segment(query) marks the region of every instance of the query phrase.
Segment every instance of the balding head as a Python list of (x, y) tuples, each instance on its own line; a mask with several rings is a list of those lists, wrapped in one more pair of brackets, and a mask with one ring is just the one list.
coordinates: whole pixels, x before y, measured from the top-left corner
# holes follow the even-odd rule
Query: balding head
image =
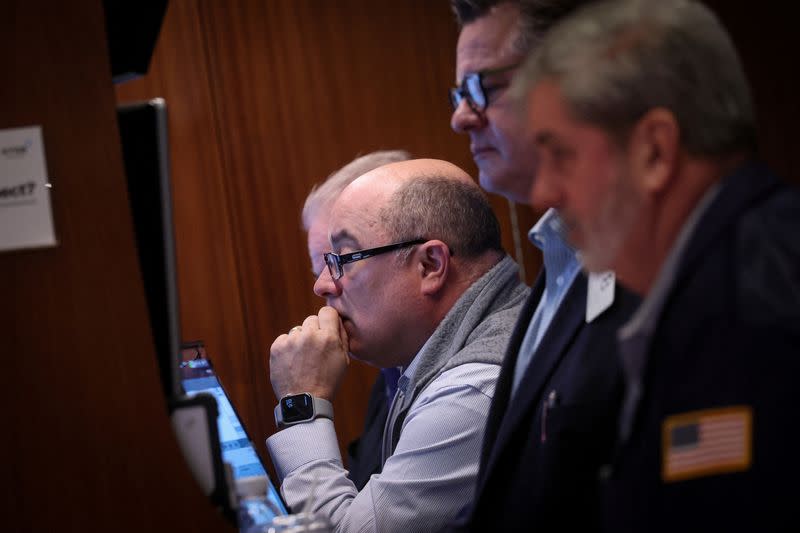
[(376, 174), (383, 175), (400, 183), (406, 182), (417, 178), (429, 176), (436, 176), (461, 182), (474, 185), (473, 179), (463, 170), (457, 166), (447, 161), (435, 159), (413, 159), (413, 160), (391, 163), (383, 166), (361, 176), (366, 180), (371, 179), (386, 179), (384, 178), (371, 178), (369, 174)]
[(343, 192), (346, 202), (349, 196), (358, 197), (362, 195), (373, 198), (383, 195), (391, 194), (401, 187), (416, 179), (434, 176), (475, 186), (474, 181), (466, 172), (450, 162), (434, 159), (414, 159), (406, 161), (396, 162), (383, 165), (364, 174), (350, 184)]
[(315, 185), (307, 197), (302, 210), (302, 220), (305, 231), (309, 231), (314, 221), (321, 216), (327, 218), (327, 214), (336, 198), (346, 186), (362, 175), (374, 169), (387, 164), (411, 159), (411, 155), (406, 150), (380, 150), (358, 157), (330, 175), (323, 183)]
[(473, 258), (488, 251), (502, 252), (499, 224), (485, 196), (473, 179), (463, 170), (449, 162), (435, 159), (417, 159), (385, 165), (362, 176), (344, 190), (334, 208), (357, 209), (368, 215), (369, 224), (380, 229), (388, 240), (401, 241), (418, 238), (443, 240), (455, 256)]

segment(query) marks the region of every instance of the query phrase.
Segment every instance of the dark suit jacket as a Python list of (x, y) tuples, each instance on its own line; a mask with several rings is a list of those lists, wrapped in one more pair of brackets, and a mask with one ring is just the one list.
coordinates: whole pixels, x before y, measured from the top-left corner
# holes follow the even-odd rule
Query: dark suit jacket
[(524, 531), (553, 529), (584, 531), (596, 530), (599, 524), (598, 471), (610, 461), (622, 391), (622, 377), (613, 342), (617, 328), (629, 317), (638, 299), (622, 289), (617, 290), (614, 303), (590, 324), (585, 323), (587, 277), (580, 273), (553, 318), (521, 383), (517, 395), (510, 400), (513, 374), (519, 349), (544, 289), (543, 273), (532, 289), (510, 341), (490, 411), (482, 453), (476, 495), (468, 525), (462, 524), (457, 528), (478, 531)]
[[(620, 445), (606, 488), (605, 518), (608, 531), (767, 531), (798, 530), (796, 505), (800, 494), (800, 410), (797, 391), (800, 374), (800, 195), (782, 185), (761, 165), (749, 163), (724, 180), (720, 192), (702, 217), (684, 253), (648, 351), (640, 399), (634, 412), (631, 436)], [(666, 417), (703, 410), (730, 407), (752, 409), (752, 463), (742, 471), (725, 473), (699, 472), (681, 481), (662, 481), (662, 462), (677, 450), (663, 441)], [(713, 441), (699, 432), (706, 462), (720, 452), (710, 449)]]

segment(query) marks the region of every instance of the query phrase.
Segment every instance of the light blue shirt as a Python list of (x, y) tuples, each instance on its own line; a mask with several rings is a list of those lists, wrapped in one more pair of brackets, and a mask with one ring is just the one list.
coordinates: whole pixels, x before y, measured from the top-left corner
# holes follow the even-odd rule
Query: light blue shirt
[[(417, 355), (406, 368), (398, 367), (396, 369), (400, 374), (395, 386), (392, 398), (389, 398), (389, 407), (386, 420), (384, 423), (384, 429), (382, 441), (381, 460), (382, 466), (393, 453), (393, 430), (403, 398), (406, 395), (420, 362), (421, 358)], [(420, 352), (424, 351), (428, 344), (430, 338), (423, 346)]]
[(563, 224), (556, 210), (550, 208), (529, 232), (529, 238), (533, 244), (542, 250), (545, 270), (545, 288), (522, 343), (519, 351), (513, 376), (512, 397), (516, 392), (520, 382), (532, 360), (536, 350), (564, 297), (576, 278), (581, 267), (575, 251), (563, 238)]
[[(278, 475), (282, 479), (281, 493), (293, 512), (309, 511), (327, 516), (337, 532), (424, 532), (441, 530), (454, 520), (457, 514), (473, 497), (479, 457), (487, 417), (500, 367), (494, 364), (470, 363), (447, 370), (430, 382), (414, 401), (403, 423), (402, 432), (396, 447), (384, 464), (382, 473), (373, 475), (360, 493), (347, 477), (341, 458), (333, 421), (323, 418), (285, 428), (267, 439), (267, 446)], [(397, 395), (412, 383), (414, 368), (408, 367), (402, 379)], [(313, 491), (313, 502), (308, 502)]]

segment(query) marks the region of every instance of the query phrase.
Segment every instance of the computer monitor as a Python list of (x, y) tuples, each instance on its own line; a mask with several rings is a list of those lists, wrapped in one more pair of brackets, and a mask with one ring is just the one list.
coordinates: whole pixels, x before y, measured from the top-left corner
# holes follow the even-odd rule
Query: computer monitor
[(182, 394), (179, 376), (180, 351), (179, 312), (168, 141), (166, 101), (159, 99), (123, 104), (117, 108), (118, 122), (131, 211), (139, 260), (163, 392), (167, 400)]
[[(196, 350), (197, 356), (181, 362), (181, 379), (183, 388), (189, 397), (201, 394), (208, 394), (216, 400), (217, 408), (217, 436), (223, 461), (231, 466), (233, 484), (245, 483), (250, 479), (259, 479), (263, 480), (264, 504), (240, 510), (240, 516), (247, 515), (246, 520), (254, 525), (265, 525), (270, 523), (275, 516), (287, 514), (287, 509), (258, 454), (246, 429), (228, 394), (216, 373), (210, 360), (206, 357), (204, 346), (200, 342), (183, 344), (184, 355)], [(247, 500), (240, 500), (239, 505), (248, 505)]]

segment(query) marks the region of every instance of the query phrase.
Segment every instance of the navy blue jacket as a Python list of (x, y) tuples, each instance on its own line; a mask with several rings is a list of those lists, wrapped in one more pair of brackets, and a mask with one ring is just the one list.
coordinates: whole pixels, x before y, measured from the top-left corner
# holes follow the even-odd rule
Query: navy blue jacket
[(618, 287), (613, 305), (588, 325), (585, 321), (587, 277), (579, 274), (553, 318), (522, 381), (512, 403), (510, 399), (513, 374), (521, 344), (544, 289), (543, 272), (532, 289), (515, 328), (504, 360), (490, 412), (483, 446), (475, 500), (467, 524), (462, 523), (459, 528), (476, 531), (526, 531), (539, 530), (590, 531), (599, 529), (598, 471), (610, 462), (616, 430), (616, 421), (622, 394), (622, 375), (614, 344), (615, 332), (630, 316), (638, 299)]
[[(723, 181), (722, 189), (702, 217), (685, 251), (653, 337), (643, 375), (642, 395), (634, 412), (631, 435), (620, 444), (604, 491), (606, 496), (605, 519), (608, 531), (777, 531), (798, 529), (796, 508), (800, 495), (800, 407), (798, 397), (800, 370), (800, 194), (779, 182), (764, 166), (750, 162)], [(718, 408), (746, 409), (752, 413), (751, 463), (742, 472), (695, 472), (683, 480), (663, 480), (662, 462), (673, 456), (673, 448), (664, 440), (667, 417)], [(716, 454), (708, 445), (703, 461)], [(689, 440), (703, 439), (702, 431)]]

